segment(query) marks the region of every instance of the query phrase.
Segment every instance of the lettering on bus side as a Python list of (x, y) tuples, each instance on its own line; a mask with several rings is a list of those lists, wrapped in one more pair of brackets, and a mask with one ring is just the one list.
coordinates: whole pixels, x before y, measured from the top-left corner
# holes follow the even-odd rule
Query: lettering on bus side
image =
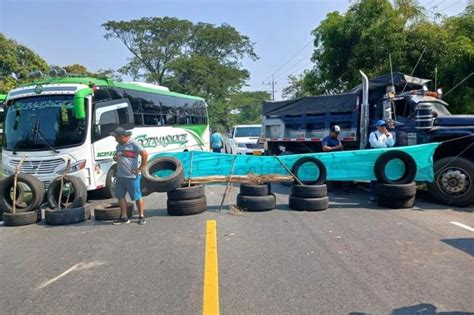
[(114, 156), (116, 152), (114, 151), (110, 151), (106, 152), (99, 152), (97, 153), (97, 157), (105, 157)]
[(182, 134), (170, 135), (163, 136), (149, 137), (145, 135), (136, 136), (135, 140), (139, 141), (143, 148), (153, 147), (157, 147), (159, 146), (166, 147), (169, 145), (176, 145), (183, 146), (188, 143), (187, 133)]

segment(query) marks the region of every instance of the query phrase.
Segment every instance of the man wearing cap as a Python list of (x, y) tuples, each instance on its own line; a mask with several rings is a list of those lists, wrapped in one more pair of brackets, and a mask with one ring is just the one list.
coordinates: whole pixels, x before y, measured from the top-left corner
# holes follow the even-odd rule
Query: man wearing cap
[[(331, 127), (330, 131), (330, 135), (323, 138), (321, 142), (323, 152), (329, 152), (342, 151), (344, 148), (340, 139), (339, 138), (340, 130), (340, 126), (336, 125), (335, 125)], [(343, 181), (342, 183), (342, 187), (344, 191), (344, 192), (348, 193), (349, 191), (349, 184), (347, 181)], [(332, 182), (327, 182), (328, 190), (332, 192)]]
[[(141, 173), (144, 169), (147, 163), (148, 155), (139, 142), (131, 138), (131, 131), (128, 131), (121, 127), (119, 127), (109, 134), (114, 137), (117, 143), (114, 159), (117, 163), (117, 169), (116, 190), (115, 195), (119, 202), (121, 213), (121, 218), (113, 222), (116, 224), (125, 224), (130, 223), (127, 213), (127, 207), (125, 197), (128, 191), (131, 200), (135, 201), (139, 214), (138, 224), (145, 224), (144, 211), (144, 202), (141, 193)], [(139, 155), (141, 158), (141, 164), (139, 165)]]
[[(371, 148), (381, 148), (394, 147), (395, 141), (393, 137), (388, 131), (386, 122), (383, 120), (378, 120), (375, 125), (377, 129), (376, 131), (370, 133), (369, 141)], [(370, 186), (370, 201), (372, 202), (376, 201), (376, 181), (371, 181)]]

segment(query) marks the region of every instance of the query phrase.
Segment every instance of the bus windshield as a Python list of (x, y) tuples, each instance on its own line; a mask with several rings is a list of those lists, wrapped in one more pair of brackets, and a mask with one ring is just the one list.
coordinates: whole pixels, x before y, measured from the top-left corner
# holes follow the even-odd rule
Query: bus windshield
[(73, 146), (81, 144), (84, 140), (86, 135), (86, 119), (76, 119), (75, 114), (73, 100), (73, 95), (49, 95), (45, 96), (38, 96), (14, 100), (8, 107), (5, 114), (4, 138), (3, 145), (6, 150), (21, 150), (25, 151), (54, 149)]

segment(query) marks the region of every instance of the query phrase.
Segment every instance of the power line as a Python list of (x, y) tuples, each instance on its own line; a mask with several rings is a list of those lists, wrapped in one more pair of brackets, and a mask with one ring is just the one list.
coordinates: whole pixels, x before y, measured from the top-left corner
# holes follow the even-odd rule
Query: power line
[(283, 77), (287, 76), (288, 72), (293, 71), (296, 66), (300, 64), (304, 61), (311, 57), (313, 53), (310, 54), (306, 56), (302, 59), (295, 63), (289, 68), (284, 72), (277, 76), (277, 79), (279, 79)]
[(277, 83), (276, 81), (275, 83), (274, 75), (272, 75), (272, 81), (268, 82), (262, 82), (263, 85), (267, 85), (271, 86), (272, 96), (272, 101), (276, 100), (275, 99), (275, 86)]
[(454, 6), (462, 1), (463, 0), (459, 0), (455, 2), (450, 5), (448, 5), (448, 6), (441, 9), (440, 7), (440, 11), (444, 11)]
[(307, 43), (300, 49), (288, 60), (279, 67), (270, 75), (266, 78), (266, 80), (270, 78), (271, 76), (276, 74), (284, 67), (292, 61), (296, 57), (305, 49), (311, 44), (313, 43), (313, 40), (311, 40)]

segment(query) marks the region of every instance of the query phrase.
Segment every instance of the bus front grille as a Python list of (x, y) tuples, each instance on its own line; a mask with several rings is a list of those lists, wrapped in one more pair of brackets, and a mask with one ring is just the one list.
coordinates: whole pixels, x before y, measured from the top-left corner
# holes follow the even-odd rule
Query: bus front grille
[[(45, 175), (52, 174), (58, 166), (62, 165), (66, 165), (65, 159), (53, 159), (51, 160), (32, 160), (24, 161), (20, 168), (20, 172), (27, 174), (36, 175)], [(15, 169), (21, 161), (19, 160), (11, 160), (8, 165)]]

